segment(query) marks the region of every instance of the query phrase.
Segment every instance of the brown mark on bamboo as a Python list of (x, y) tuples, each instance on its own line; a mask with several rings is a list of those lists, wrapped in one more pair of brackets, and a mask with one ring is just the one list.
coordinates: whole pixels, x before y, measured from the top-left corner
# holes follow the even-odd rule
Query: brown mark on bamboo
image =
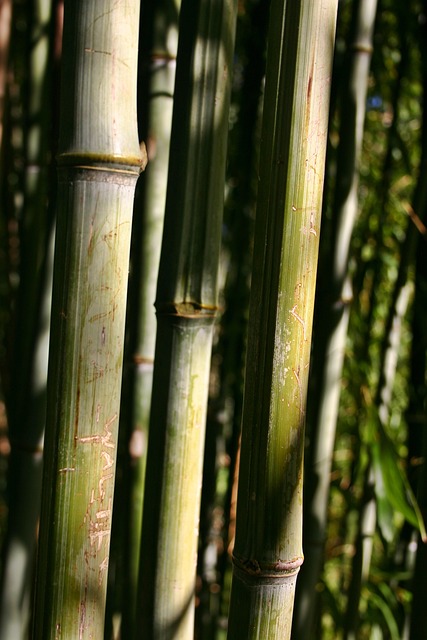
[(312, 55), (310, 70), (307, 87), (307, 98), (306, 103), (307, 107), (306, 118), (306, 132), (310, 131), (309, 130), (309, 126), (311, 107), (311, 101), (313, 84), (314, 64), (314, 55)]
[[(80, 405), (80, 398), (81, 394), (80, 383), (79, 381), (76, 392), (75, 413), (74, 425), (75, 441), (77, 436), (78, 430), (79, 421)], [(79, 376), (78, 374), (78, 378), (79, 380)]]
[(92, 361), (92, 375), (86, 378), (86, 383), (91, 383), (103, 377), (109, 371), (108, 367), (104, 367), (99, 365), (96, 361)]
[(120, 229), (123, 225), (127, 225), (129, 224), (128, 220), (120, 223), (114, 227), (109, 231), (102, 236), (102, 240), (106, 243), (109, 248), (112, 249), (114, 245), (114, 243), (119, 235)]
[(88, 248), (87, 252), (89, 256), (93, 253), (94, 246), (93, 241), (94, 222), (94, 218), (91, 219), (89, 234)]
[(81, 600), (80, 604), (80, 608), (79, 635), (79, 640), (83, 640), (83, 636), (85, 628), (86, 613), (86, 609), (87, 587), (87, 576), (86, 579), (84, 596), (83, 600)]
[[(111, 309), (107, 311), (100, 313), (94, 315), (89, 318), (89, 322), (91, 323), (96, 322), (100, 320), (106, 319), (110, 317), (114, 322), (114, 319), (115, 313), (118, 307), (118, 304), (114, 302)], [(119, 294), (116, 293), (114, 297), (115, 297)]]
[(312, 83), (313, 79), (312, 74), (311, 72), (308, 82), (307, 95), (307, 102), (309, 102), (311, 97), (312, 87)]
[[(101, 285), (100, 290), (101, 294), (110, 293), (109, 309), (105, 311), (93, 315), (87, 320), (91, 323), (97, 322), (101, 320), (110, 320), (114, 322), (115, 317), (115, 313), (118, 307), (117, 299), (121, 292), (122, 274), (121, 270), (117, 267), (115, 275), (116, 275), (117, 287), (114, 289), (106, 285)], [(106, 333), (105, 326), (103, 326), (104, 334), (105, 339), (106, 337)], [(101, 341), (102, 339), (102, 333), (101, 335)]]

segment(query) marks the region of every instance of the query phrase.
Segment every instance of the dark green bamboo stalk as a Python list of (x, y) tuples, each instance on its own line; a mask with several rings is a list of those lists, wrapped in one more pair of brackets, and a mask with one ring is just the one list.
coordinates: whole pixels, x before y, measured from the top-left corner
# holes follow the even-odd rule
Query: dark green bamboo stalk
[(29, 45), (29, 58), (25, 57), (25, 63), (28, 67), (27, 89), (28, 99), (23, 105), (28, 125), (24, 133), (25, 145), (24, 200), (22, 221), (20, 229), (20, 273), (15, 320), (15, 336), (11, 369), (11, 387), (8, 397), (8, 423), (11, 446), (8, 474), (9, 506), (7, 532), (3, 553), (0, 605), (0, 637), (4, 640), (16, 640), (27, 637), (30, 615), (37, 524), (39, 517), (42, 470), (42, 447), (45, 422), (46, 388), (52, 280), (53, 235), (52, 222), (52, 194), (54, 190), (49, 187), (52, 176), (51, 158), (53, 109), (52, 94), (52, 0), (37, 0), (31, 4), (31, 20), (28, 32)]
[[(419, 504), (425, 521), (427, 520), (427, 449), (426, 424), (427, 420), (425, 379), (427, 367), (426, 311), (427, 293), (427, 272), (425, 256), (427, 235), (419, 238), (417, 256), (416, 287), (414, 305), (413, 328), (413, 345), (411, 361), (411, 382), (413, 386), (411, 394), (410, 413), (409, 417), (412, 430), (419, 432), (411, 436), (421, 443), (420, 451), (423, 457), (423, 463), (419, 474), (418, 493)], [(410, 620), (410, 640), (419, 640), (427, 622), (427, 613), (423, 593), (425, 596), (427, 577), (427, 545), (418, 535), (416, 556), (412, 587), (413, 596)], [(424, 220), (426, 217), (426, 209), (424, 209)]]
[(126, 290), (134, 187), (143, 162), (136, 129), (136, 77), (139, 1), (79, 0), (65, 3), (59, 157), (58, 215), (51, 333), (44, 479), (35, 614), (35, 639), (64, 638), (103, 639), (104, 615), (120, 395)]
[(146, 639), (193, 638), (195, 577), (206, 410), (213, 327), (217, 311), (217, 277), (222, 215), (230, 85), (230, 71), (237, 5), (236, 1), (186, 0), (182, 5), (179, 26), (179, 39), (166, 212), (156, 302), (158, 320), (149, 439), (141, 553), (141, 623)]
[(156, 333), (155, 299), (162, 237), (166, 195), (178, 34), (178, 21), (180, 0), (156, 0), (152, 4), (149, 21), (142, 25), (142, 34), (149, 28), (153, 31), (143, 40), (151, 44), (149, 52), (141, 47), (139, 64), (143, 71), (143, 82), (144, 95), (139, 108), (143, 122), (143, 135), (148, 141), (149, 166), (138, 185), (135, 202), (136, 219), (134, 227), (131, 274), (133, 295), (131, 295), (129, 319), (132, 347), (131, 357), (132, 377), (131, 401), (132, 405), (131, 432), (129, 440), (129, 452), (130, 468), (129, 481), (128, 542), (125, 546), (125, 582), (122, 625), (122, 636), (132, 639), (137, 631), (136, 623), (137, 595), (145, 473), (154, 361)]
[[(410, 366), (410, 379), (411, 387), (408, 411), (408, 456), (417, 456), (421, 453), (423, 464), (419, 473), (417, 495), (424, 519), (427, 523), (427, 443), (426, 431), (427, 415), (427, 397), (425, 384), (427, 367), (427, 345), (426, 322), (427, 285), (426, 246), (427, 241), (426, 226), (423, 234), (417, 237), (416, 257), (415, 292), (413, 307), (412, 329), (413, 335)], [(427, 622), (427, 611), (423, 597), (426, 591), (427, 577), (427, 545), (418, 534), (412, 589), (413, 597), (410, 618), (410, 640), (417, 640), (420, 636), (420, 630), (425, 629)], [(427, 164), (427, 47), (426, 42), (427, 26), (424, 20), (420, 25), (421, 67), (423, 86), (422, 152), (419, 172), (417, 197), (413, 200), (415, 210), (425, 226), (427, 220), (427, 186), (424, 177)], [(424, 16), (427, 12), (427, 0), (422, 3)]]
[[(239, 117), (230, 132), (227, 166), (227, 194), (224, 211), (224, 229), (221, 256), (222, 267), (220, 271), (224, 274), (223, 295), (225, 310), (221, 317), (219, 340), (213, 353), (219, 370), (211, 373), (220, 377), (217, 398), (210, 396), (204, 464), (198, 570), (202, 583), (196, 615), (197, 637), (207, 640), (216, 637), (216, 629), (226, 623), (229, 595), (230, 555), (228, 551), (231, 507), (239, 446), (243, 395), (243, 382), (247, 337), (247, 316), (249, 298), (258, 169), (260, 128), (265, 70), (265, 53), (270, 0), (256, 0), (246, 3), (241, 20), (237, 22), (235, 59), (244, 61), (242, 84), (231, 97)], [(223, 483), (217, 480), (227, 474), (227, 492), (217, 491)]]
[(269, 31), (259, 189), (255, 235), (255, 248), (250, 312), (247, 366), (244, 404), (233, 579), (228, 638), (233, 639), (284, 639), (290, 637), (295, 585), (298, 572), (302, 562), (302, 471), (305, 412), (324, 170), (330, 83), (337, 5), (333, 0), (314, 3), (306, 0), (290, 3), (279, 1), (272, 2)]

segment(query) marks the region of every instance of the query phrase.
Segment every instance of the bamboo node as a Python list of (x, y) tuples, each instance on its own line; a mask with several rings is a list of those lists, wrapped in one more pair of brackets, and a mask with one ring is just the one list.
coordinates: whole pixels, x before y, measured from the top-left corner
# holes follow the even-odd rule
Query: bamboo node
[(352, 45), (352, 50), (359, 53), (366, 53), (371, 55), (373, 52), (373, 48), (371, 45), (363, 43), (357, 43), (357, 42)]
[(148, 156), (146, 146), (144, 141), (140, 141), (140, 172), (144, 171), (148, 163)]
[(191, 302), (184, 301), (180, 302), (176, 302), (160, 304), (156, 303), (155, 305), (157, 314), (164, 316), (170, 315), (185, 318), (189, 318), (204, 317), (208, 318), (216, 316), (218, 310), (217, 306), (204, 305), (197, 302)]
[(99, 172), (116, 173), (137, 177), (140, 172), (144, 170), (148, 160), (145, 145), (142, 141), (138, 152), (133, 156), (115, 154), (79, 151), (73, 152), (63, 152), (58, 154), (57, 159), (58, 168), (72, 170), (76, 171), (81, 170), (90, 170)]
[(273, 563), (260, 562), (254, 558), (244, 560), (233, 554), (233, 560), (234, 570), (238, 573), (245, 579), (268, 580), (278, 581), (285, 580), (299, 572), (299, 570), (304, 560), (303, 555), (284, 562), (280, 559)]

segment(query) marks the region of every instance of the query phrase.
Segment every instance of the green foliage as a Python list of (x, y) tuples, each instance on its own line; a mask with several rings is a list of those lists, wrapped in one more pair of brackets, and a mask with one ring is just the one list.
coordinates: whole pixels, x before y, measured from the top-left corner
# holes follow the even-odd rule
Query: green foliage
[(422, 515), (405, 472), (402, 468), (401, 460), (395, 449), (392, 441), (377, 417), (376, 419), (369, 421), (369, 448), (372, 458), (375, 480), (375, 490), (378, 512), (378, 523), (382, 534), (387, 542), (391, 542), (396, 534), (396, 513), (402, 516), (420, 532), (422, 539), (426, 541), (426, 531)]

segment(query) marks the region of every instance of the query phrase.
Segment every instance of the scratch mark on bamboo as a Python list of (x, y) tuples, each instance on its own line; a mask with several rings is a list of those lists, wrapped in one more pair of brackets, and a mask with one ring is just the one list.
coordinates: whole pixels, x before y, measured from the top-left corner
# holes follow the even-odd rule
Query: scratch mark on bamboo
[(98, 573), (98, 586), (100, 587), (102, 583), (104, 575), (105, 575), (108, 569), (109, 560), (107, 555), (104, 559), (99, 566)]
[(74, 472), (76, 469), (72, 467), (66, 467), (58, 470), (58, 473), (61, 473)]
[(303, 417), (305, 413), (303, 405), (303, 398), (302, 385), (301, 380), (299, 375), (300, 371), (299, 367), (298, 366), (298, 371), (293, 368), (292, 369), (293, 374), (297, 382), (299, 394), (299, 407), (300, 413)]
[(85, 53), (98, 54), (112, 56), (112, 52), (102, 50), (92, 49), (94, 48), (85, 47), (84, 49)]
[(102, 457), (105, 459), (106, 463), (103, 468), (103, 470), (106, 470), (110, 468), (114, 465), (114, 462), (112, 458), (107, 452), (103, 451), (101, 454), (101, 458)]
[(310, 214), (310, 226), (309, 233), (315, 236), (317, 236), (317, 232), (316, 231), (314, 222), (315, 220), (315, 213), (313, 210)]
[(109, 311), (107, 311), (100, 313), (94, 315), (89, 318), (89, 322), (93, 323), (94, 322), (107, 318), (111, 316), (114, 321), (114, 316), (116, 311), (118, 307), (118, 303), (114, 303), (112, 307)]
[(109, 539), (110, 533), (110, 527), (102, 528), (103, 523), (93, 522), (91, 521), (89, 525), (89, 529), (90, 543), (93, 547), (97, 542), (97, 551), (100, 551), (103, 542), (105, 538)]
[(99, 444), (99, 443), (108, 448), (115, 448), (115, 444), (111, 437), (112, 433), (109, 427), (112, 425), (117, 418), (117, 413), (105, 423), (104, 428), (104, 435), (100, 434), (96, 434), (88, 436), (84, 436), (77, 438), (78, 442), (85, 444), (90, 443), (95, 444)]
[(96, 513), (96, 518), (97, 520), (108, 519), (111, 515), (112, 511), (111, 506), (111, 499), (109, 499), (109, 505), (107, 509), (101, 510)]
[(296, 311), (297, 305), (294, 305), (292, 309), (289, 311), (292, 316), (300, 323), (303, 329), (303, 338), (305, 342), (306, 340), (306, 332), (305, 323), (303, 319)]
[(101, 502), (105, 499), (106, 492), (104, 488), (104, 483), (113, 478), (113, 473), (101, 477), (98, 484), (99, 495), (99, 499)]

